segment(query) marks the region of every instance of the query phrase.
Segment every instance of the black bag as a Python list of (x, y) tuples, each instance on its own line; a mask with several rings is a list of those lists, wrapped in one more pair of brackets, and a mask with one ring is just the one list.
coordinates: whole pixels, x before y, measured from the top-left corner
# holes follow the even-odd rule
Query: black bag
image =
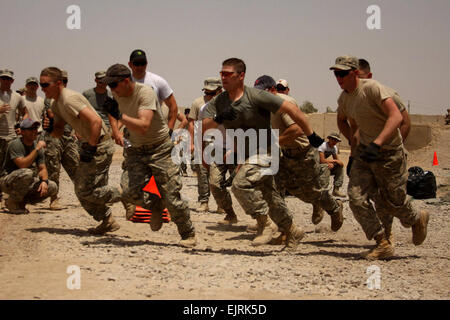
[(436, 179), (434, 175), (431, 171), (426, 171), (424, 172), (422, 168), (415, 166), (408, 169), (409, 175), (407, 183), (407, 194), (410, 195), (416, 199), (425, 199), (436, 198), (437, 185), (436, 184)]

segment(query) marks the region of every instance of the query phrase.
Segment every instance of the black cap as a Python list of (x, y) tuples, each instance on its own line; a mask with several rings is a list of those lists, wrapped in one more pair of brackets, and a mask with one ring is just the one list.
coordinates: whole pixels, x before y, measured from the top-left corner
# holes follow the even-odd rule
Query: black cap
[(109, 84), (113, 82), (121, 80), (126, 78), (131, 77), (131, 73), (130, 69), (126, 66), (122, 64), (115, 64), (111, 66), (110, 66), (106, 72), (106, 76), (101, 79), (102, 83)]
[(258, 78), (257, 79), (254, 84), (254, 88), (255, 88), (263, 90), (269, 89), (273, 87), (276, 87), (276, 83), (274, 79), (271, 77), (267, 75), (263, 75)]
[(130, 56), (130, 62), (143, 62), (147, 63), (147, 60), (146, 55), (144, 51), (140, 49), (137, 49), (133, 51)]

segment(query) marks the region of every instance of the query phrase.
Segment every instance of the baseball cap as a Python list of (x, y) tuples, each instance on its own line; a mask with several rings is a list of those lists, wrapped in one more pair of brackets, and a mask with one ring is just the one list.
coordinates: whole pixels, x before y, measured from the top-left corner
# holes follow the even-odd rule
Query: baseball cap
[(39, 82), (37, 78), (35, 77), (30, 77), (26, 79), (26, 84), (33, 83), (39, 84)]
[(263, 75), (256, 79), (255, 83), (254, 84), (254, 88), (260, 89), (263, 90), (271, 88), (276, 86), (276, 84), (275, 80), (271, 77), (267, 75)]
[(8, 69), (2, 69), (4, 70), (0, 70), (0, 77), (8, 77), (12, 79), (14, 79), (14, 72)]
[(279, 85), (279, 84), (286, 88), (289, 88), (289, 84), (288, 84), (287, 80), (283, 79), (279, 79), (277, 82), (277, 85)]
[(204, 90), (214, 91), (222, 87), (222, 84), (220, 79), (218, 78), (208, 78), (204, 80), (204, 84), (203, 89)]
[(127, 78), (131, 76), (131, 72), (129, 68), (122, 64), (115, 64), (111, 66), (110, 66), (106, 72), (106, 76), (101, 79), (102, 82), (107, 84)]
[(338, 133), (332, 133), (326, 138), (331, 138), (335, 139), (340, 142), (342, 141), (340, 137), (340, 134)]
[(331, 65), (330, 70), (336, 70), (334, 69), (341, 70), (345, 70), (358, 69), (359, 67), (359, 61), (357, 57), (349, 55), (343, 55), (345, 56), (340, 56), (336, 58), (335, 63), (336, 64), (332, 66)]
[(140, 61), (138, 62), (143, 62), (147, 63), (147, 60), (146, 55), (144, 51), (140, 49), (137, 49), (133, 51), (130, 56), (130, 62), (135, 62)]
[(106, 76), (106, 72), (102, 70), (103, 71), (99, 71), (95, 73), (95, 78), (97, 79), (101, 79), (105, 77)]
[(25, 129), (38, 128), (40, 127), (40, 123), (39, 121), (35, 121), (30, 118), (25, 118), (27, 119), (22, 120), (20, 124), (20, 129)]

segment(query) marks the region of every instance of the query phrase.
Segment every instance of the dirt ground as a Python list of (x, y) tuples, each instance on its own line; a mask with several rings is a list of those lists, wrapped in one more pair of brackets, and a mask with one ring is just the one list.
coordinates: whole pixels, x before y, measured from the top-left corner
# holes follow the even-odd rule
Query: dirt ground
[[(0, 299), (161, 299), (165, 300), (196, 299), (200, 300), (261, 299), (288, 300), (309, 299), (436, 299), (445, 300), (450, 298), (450, 254), (447, 246), (450, 236), (450, 146), (450, 129), (435, 127), (433, 144), (409, 155), (408, 167), (418, 165), (435, 173), (438, 185), (438, 198), (413, 202), (420, 209), (427, 209), (431, 214), (427, 240), (420, 246), (413, 246), (411, 230), (403, 228), (397, 219), (394, 223), (395, 243), (395, 259), (371, 262), (359, 258), (360, 253), (369, 249), (374, 242), (367, 240), (349, 208), (347, 199), (344, 204), (344, 225), (336, 234), (329, 229), (330, 220), (328, 216), (316, 227), (311, 222), (312, 206), (292, 197), (285, 198), (298, 224), (305, 229), (306, 235), (295, 253), (287, 253), (279, 245), (251, 246), (253, 235), (246, 232), (246, 226), (254, 222), (247, 216), (234, 198), (234, 206), (239, 218), (239, 224), (226, 228), (216, 223), (224, 218), (215, 212), (197, 213), (197, 196), (196, 179), (189, 170), (190, 175), (183, 178), (183, 197), (189, 201), (192, 219), (196, 229), (199, 243), (195, 250), (178, 247), (179, 236), (173, 223), (165, 224), (159, 232), (152, 232), (147, 224), (126, 221), (122, 204), (113, 205), (113, 214), (122, 227), (119, 231), (103, 236), (91, 236), (86, 230), (97, 224), (80, 206), (73, 192), (73, 186), (65, 172), (62, 173), (60, 202), (68, 208), (61, 211), (48, 211), (49, 202), (29, 207), (31, 213), (27, 215), (14, 215), (0, 211)], [(110, 174), (110, 183), (118, 185), (121, 172), (121, 150), (118, 146)], [(439, 166), (432, 166), (433, 151), (437, 151)], [(79, 269), (79, 282), (72, 281), (77, 274), (72, 272), (71, 266)], [(218, 207), (211, 196), (209, 205), (212, 212)], [(346, 161), (349, 153), (342, 152), (341, 156)], [(376, 280), (373, 287), (367, 284), (370, 279)], [(78, 283), (80, 288), (72, 287)]]

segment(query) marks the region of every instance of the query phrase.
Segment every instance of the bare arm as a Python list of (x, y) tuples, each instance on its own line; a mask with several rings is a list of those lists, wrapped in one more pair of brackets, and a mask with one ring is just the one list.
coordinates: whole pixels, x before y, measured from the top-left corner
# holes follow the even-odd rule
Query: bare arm
[(48, 181), (48, 173), (45, 164), (40, 164), (38, 168), (38, 174), (40, 178), (41, 182), (37, 191), (39, 192), (41, 196), (45, 196), (47, 194), (48, 190), (48, 183), (45, 181)]
[(169, 108), (168, 123), (169, 129), (171, 129), (173, 130), (174, 128), (178, 113), (178, 108), (176, 100), (173, 94), (172, 93), (169, 97), (164, 100), (164, 101)]
[(110, 124), (112, 132), (112, 137), (117, 145), (123, 146), (123, 135), (119, 130), (119, 126), (118, 122), (120, 122), (117, 120), (109, 114), (108, 113), (108, 117)]
[(90, 126), (90, 132), (91, 132), (88, 143), (92, 146), (96, 146), (98, 142), (101, 133), (102, 125), (102, 121), (100, 117), (94, 111), (87, 107), (84, 107), (79, 113), (79, 118), (84, 121), (88, 122)]
[(402, 113), (401, 111), (402, 118), (402, 122), (400, 126), (400, 130), (403, 142), (405, 141), (409, 134), (411, 127), (411, 122), (409, 114), (405, 109)]
[(309, 136), (314, 133), (306, 117), (302, 111), (294, 104), (284, 99), (283, 103), (277, 113), (287, 113), (303, 131), (307, 136)]
[(387, 98), (382, 102), (381, 107), (382, 110), (388, 117), (383, 129), (379, 135), (373, 142), (379, 146), (383, 146), (399, 127), (402, 121), (402, 117), (400, 112), (397, 107), (392, 98)]
[(24, 168), (29, 168), (35, 160), (38, 154), (39, 150), (40, 150), (46, 146), (45, 142), (41, 140), (37, 142), (35, 149), (31, 151), (28, 155), (24, 157), (20, 157), (13, 159), (13, 161), (17, 167), (21, 169)]
[(181, 113), (178, 113), (177, 118), (180, 122), (179, 127), (178, 125), (178, 129), (180, 129), (185, 128), (188, 123), (188, 121), (185, 115)]
[(131, 117), (125, 114), (122, 115), (122, 117), (121, 122), (131, 131), (137, 132), (143, 135), (147, 132), (149, 128), (154, 114), (154, 110), (139, 110), (138, 113), (138, 118)]
[(288, 145), (289, 144), (294, 142), (296, 138), (303, 134), (303, 132), (301, 128), (296, 124), (291, 124), (279, 137), (279, 142), (280, 146)]

